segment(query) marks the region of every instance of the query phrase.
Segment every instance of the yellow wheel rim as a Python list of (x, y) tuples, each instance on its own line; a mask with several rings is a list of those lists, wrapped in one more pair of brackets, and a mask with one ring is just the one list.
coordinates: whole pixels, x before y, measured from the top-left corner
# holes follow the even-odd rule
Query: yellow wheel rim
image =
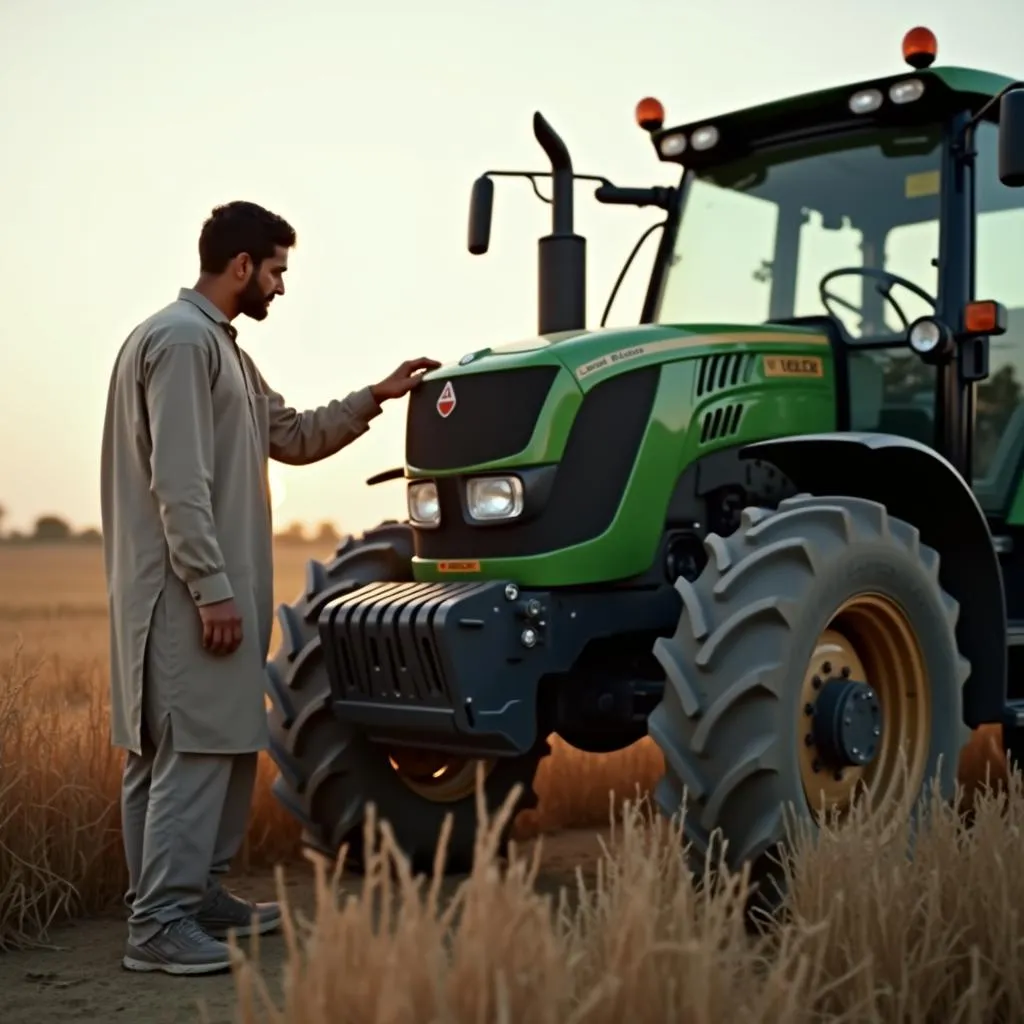
[[(924, 782), (931, 732), (931, 705), (927, 674), (921, 649), (907, 616), (895, 601), (879, 594), (864, 594), (846, 601), (833, 616), (818, 639), (805, 673), (797, 712), (800, 776), (810, 810), (844, 813), (858, 790), (864, 791), (873, 809), (920, 789)], [(851, 708), (858, 699), (880, 711), (876, 728), (866, 728), (865, 713), (857, 706), (851, 714), (836, 714), (835, 694), (854, 691), (850, 684), (863, 684), (844, 707)], [(865, 764), (850, 763), (845, 757), (854, 749), (862, 758), (870, 746), (872, 758)], [(871, 736), (867, 746), (856, 737)], [(861, 716), (851, 729), (850, 723), (860, 712)], [(836, 723), (831, 731), (824, 721)]]
[[(395, 748), (389, 754), (390, 765), (405, 785), (417, 795), (432, 802), (449, 803), (461, 800), (475, 792), (478, 759), (453, 757), (447, 754), (418, 748)], [(495, 764), (492, 760), (484, 760), (484, 780), (488, 777)]]

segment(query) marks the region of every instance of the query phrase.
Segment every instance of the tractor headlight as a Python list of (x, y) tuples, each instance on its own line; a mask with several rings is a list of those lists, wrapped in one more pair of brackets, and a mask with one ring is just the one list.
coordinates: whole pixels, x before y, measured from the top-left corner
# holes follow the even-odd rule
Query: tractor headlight
[(423, 527), (436, 526), (440, 521), (440, 509), (437, 485), (432, 481), (418, 481), (409, 483), (407, 490), (407, 503), (409, 518), (413, 524)]
[(468, 512), (472, 518), (481, 521), (489, 521), (514, 519), (522, 513), (524, 504), (523, 487), (521, 480), (515, 476), (490, 476), (470, 479), (467, 483), (466, 495)]

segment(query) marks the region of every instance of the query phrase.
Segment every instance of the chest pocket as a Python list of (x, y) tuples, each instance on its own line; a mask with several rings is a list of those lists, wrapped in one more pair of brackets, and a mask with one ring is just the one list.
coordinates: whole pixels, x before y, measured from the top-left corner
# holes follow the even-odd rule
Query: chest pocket
[(219, 377), (220, 388), (226, 411), (230, 410), (230, 415), (240, 415), (247, 422), (253, 443), (266, 455), (269, 451), (269, 400), (258, 392), (233, 341), (227, 339), (226, 344), (232, 350), (223, 363)]

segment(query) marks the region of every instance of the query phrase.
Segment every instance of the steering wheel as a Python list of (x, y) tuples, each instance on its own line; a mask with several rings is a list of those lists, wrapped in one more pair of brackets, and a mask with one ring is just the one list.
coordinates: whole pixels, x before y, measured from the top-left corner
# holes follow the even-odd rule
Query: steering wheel
[(937, 299), (930, 295), (912, 281), (890, 272), (874, 268), (860, 267), (847, 267), (834, 270), (824, 275), (819, 282), (819, 293), (822, 303), (831, 315), (836, 316), (829, 303), (833, 302), (863, 318), (863, 310), (827, 289), (827, 284), (838, 277), (854, 275), (876, 280), (876, 291), (894, 308), (902, 323), (904, 332), (909, 329), (910, 323), (899, 304), (891, 295), (892, 288), (898, 283), (930, 305), (933, 311), (937, 311)]

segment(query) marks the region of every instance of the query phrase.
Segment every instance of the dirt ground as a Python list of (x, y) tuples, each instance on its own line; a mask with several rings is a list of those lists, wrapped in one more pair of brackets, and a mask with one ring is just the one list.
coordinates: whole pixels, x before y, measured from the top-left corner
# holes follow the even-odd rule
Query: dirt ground
[[(200, 1005), (211, 1024), (233, 1024), (235, 993), (231, 974), (188, 978), (155, 974), (137, 975), (121, 969), (120, 962), (126, 933), (123, 915), (83, 921), (51, 932), (49, 949), (0, 954), (0, 1020), (5, 1024), (50, 1024), (123, 1021), (133, 1024), (194, 1024), (203, 1020)], [(573, 886), (575, 866), (595, 864), (599, 856), (598, 832), (578, 829), (544, 837), (540, 887), (555, 892), (561, 886)], [(289, 867), (286, 873), (290, 907), (310, 917), (314, 904), (312, 868), (303, 864)], [(260, 939), (260, 960), (275, 997), (279, 994), (278, 981), (285, 954), (284, 938), (276, 934)], [(250, 899), (276, 899), (274, 879), (270, 873), (232, 880), (231, 888)], [(458, 884), (459, 876), (453, 876), (449, 884), (453, 888)]]

